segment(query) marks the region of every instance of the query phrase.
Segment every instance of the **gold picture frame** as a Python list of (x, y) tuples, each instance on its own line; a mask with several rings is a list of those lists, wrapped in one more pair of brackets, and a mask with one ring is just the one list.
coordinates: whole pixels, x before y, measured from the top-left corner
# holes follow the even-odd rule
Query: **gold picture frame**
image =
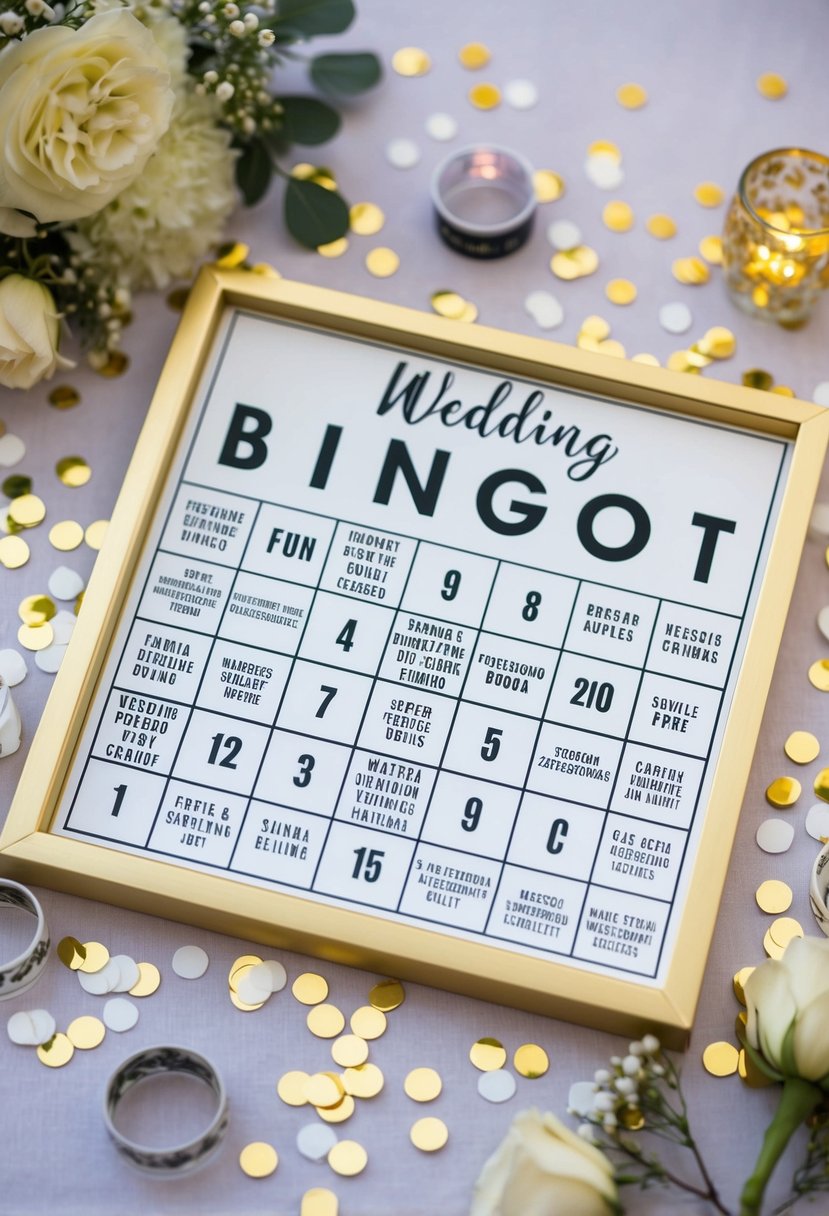
[[(631, 1035), (656, 1028), (670, 1045), (682, 1045), (691, 1027), (743, 793), (829, 434), (829, 411), (804, 402), (694, 376), (685, 376), (537, 339), (451, 321), (383, 303), (238, 271), (224, 271), (205, 269), (195, 284), (159, 383), (90, 583), (76, 631), (37, 732), (0, 842), (0, 869), (8, 876), (310, 954)], [(446, 572), (442, 586), (447, 606), (459, 583), (462, 557), (470, 571), (508, 570), (491, 576), (486, 601), (487, 614), (514, 570), (543, 572), (551, 587), (576, 582), (567, 628), (584, 616), (584, 629), (594, 631), (579, 651), (586, 675), (568, 704), (584, 708), (585, 698), (614, 696), (609, 679), (600, 685), (602, 662), (633, 690), (627, 720), (619, 709), (619, 738), (596, 729), (583, 731), (562, 711), (565, 725), (549, 726), (548, 707), (556, 682), (547, 677), (544, 710), (510, 710), (518, 702), (492, 701), (503, 719), (521, 718), (522, 738), (534, 738), (524, 779), (510, 777), (514, 808), (533, 805), (526, 823), (541, 823), (547, 805), (576, 806), (572, 819), (556, 819), (562, 839), (570, 826), (574, 836), (600, 820), (592, 862), (586, 845), (580, 849), (583, 889), (608, 891), (589, 913), (614, 925), (606, 930), (597, 921), (588, 932), (587, 894), (583, 895), (578, 924), (564, 931), (572, 934), (570, 952), (552, 950), (530, 937), (513, 940), (472, 927), (473, 887), (501, 867), (488, 900), (487, 923), (499, 902), (506, 872), (533, 873), (532, 841), (522, 843), (520, 810), (504, 811), (504, 851), (500, 863), (494, 851), (485, 865), (470, 843), (468, 873), (432, 864), (427, 886), (448, 905), (454, 898), (469, 924), (426, 920), (422, 893), (413, 913), (371, 906), (368, 886), (361, 898), (289, 890), (281, 879), (277, 887), (264, 870), (241, 877), (228, 869), (108, 837), (101, 831), (74, 828), (69, 795), (82, 803), (95, 730), (103, 727), (119, 659), (140, 604), (139, 574), (147, 574), (160, 559), (164, 510), (172, 511), (180, 471), (199, 466), (199, 444), (209, 446), (205, 428), (230, 408), (231, 397), (220, 378), (225, 374), (245, 379), (246, 393), (258, 392), (282, 425), (278, 459), (298, 464), (306, 415), (339, 409), (339, 432), (347, 425), (354, 441), (332, 502), (352, 502), (372, 477), (360, 464), (363, 450), (374, 458), (372, 429), (380, 417), (389, 446), (374, 498), (365, 499), (365, 525), (379, 533), (385, 517), (388, 535), (412, 535), (413, 552), (423, 545), (423, 570), (436, 569), (434, 553), (456, 552), (460, 567)], [(582, 787), (604, 780), (605, 755), (620, 757), (610, 787), (622, 790), (622, 755), (634, 748), (630, 734), (639, 714), (639, 755), (649, 746), (657, 756), (672, 753), (656, 732), (674, 730), (676, 754), (698, 756), (688, 763), (700, 776), (688, 795), (689, 819), (684, 828), (662, 824), (651, 839), (617, 828), (613, 850), (604, 847), (610, 821), (651, 823), (641, 804), (621, 809), (610, 792), (603, 810)], [(443, 758), (456, 737), (459, 748), (489, 713), (470, 697), (468, 708), (462, 694), (472, 676), (474, 651), (477, 684), (498, 686), (501, 697), (533, 696), (532, 678), (545, 668), (523, 661), (535, 644), (483, 626), (490, 618), (482, 615), (476, 624), (451, 627), (458, 640), (467, 628), (469, 644), (455, 650), (469, 655), (459, 692), (442, 697), (456, 708), (438, 761), (431, 763), (433, 792), (444, 778)], [(227, 432), (222, 453), (231, 452), (226, 481), (205, 483), (203, 493), (231, 500), (250, 466), (266, 452), (265, 428), (257, 429), (255, 407), (241, 404), (237, 397), (233, 446)], [(536, 933), (556, 923), (556, 899), (548, 892), (578, 886), (573, 876), (547, 875), (548, 858), (539, 863), (538, 889), (525, 889), (515, 935)], [(653, 792), (649, 805), (679, 806), (684, 798), (684, 770), (639, 762), (623, 794), (634, 804), (645, 788)], [(606, 647), (633, 645), (639, 614), (627, 610), (632, 602), (653, 605), (643, 657), (662, 638), (661, 668), (651, 669), (642, 656), (638, 671), (633, 660), (608, 659)], [(298, 510), (325, 516), (329, 479), (339, 436), (326, 430), (328, 447), (319, 448), (310, 484), (318, 498), (302, 497)], [(714, 651), (722, 634), (692, 624), (707, 614), (718, 621), (733, 621), (733, 660), (725, 657), (722, 676), (709, 675), (703, 664), (721, 661)], [(648, 902), (667, 906), (658, 931), (630, 923), (618, 909)], [(401, 710), (402, 734), (428, 729), (416, 722), (442, 694), (409, 690), (411, 719)], [(528, 790), (531, 773), (550, 757), (539, 755), (544, 730), (557, 742), (551, 784)], [(663, 862), (672, 869), (670, 897), (644, 896), (635, 883), (661, 882), (659, 850), (669, 853), (687, 860)], [(455, 761), (452, 792), (463, 798), (464, 780), (495, 788), (481, 773), (482, 763)], [(717, 544), (728, 555), (715, 570), (734, 565), (722, 599), (733, 607), (723, 613), (710, 582)], [(362, 711), (361, 728), (369, 721), (376, 686), (387, 682), (378, 661), (375, 672), (361, 671), (353, 687), (373, 689)], [(440, 850), (421, 837), (427, 811), (421, 808), (418, 834), (408, 842), (408, 883), (416, 851), (432, 857)], [(527, 623), (543, 597), (516, 575)], [(504, 422), (505, 384), (525, 390), (524, 405)], [(456, 375), (460, 393), (495, 384), (489, 400), (445, 397)], [(713, 514), (696, 498), (698, 487), (740, 519)], [(334, 800), (326, 833), (336, 830), (350, 843), (357, 826), (337, 821)], [(540, 634), (552, 662), (561, 665), (567, 648)], [(466, 827), (477, 829), (481, 798), (465, 802)], [(223, 794), (226, 803), (252, 806), (257, 786), (243, 794)], [(360, 608), (368, 622), (405, 602), (398, 597), (395, 605)], [(372, 882), (366, 857), (358, 855), (353, 877)], [(131, 770), (147, 781), (155, 779), (137, 751)], [(476, 528), (485, 521), (493, 540), (488, 548), (478, 545)], [(434, 390), (442, 373), (443, 387), (429, 407), (424, 404), (430, 374)], [(403, 639), (400, 662), (412, 663), (417, 643)], [(630, 904), (606, 874), (626, 875)], [(331, 536), (343, 525), (344, 508), (330, 509)], [(100, 816), (95, 786), (86, 796), (89, 816)], [(596, 754), (574, 748), (580, 732), (589, 736)], [(334, 737), (328, 755), (341, 745), (357, 756), (357, 733), (348, 745)], [(337, 862), (347, 857), (345, 877), (350, 878), (351, 843), (339, 848)], [(552, 830), (546, 838), (549, 858), (562, 843)], [(653, 712), (639, 709), (641, 689), (648, 689)], [(594, 573), (598, 564), (617, 573), (603, 582)], [(528, 503), (509, 498), (511, 486), (518, 484)], [(361, 583), (352, 593), (370, 604), (371, 594)], [(707, 750), (701, 720), (711, 705)], [(164, 778), (165, 790), (177, 782), (171, 763)], [(271, 504), (259, 481), (257, 508)], [(456, 489), (447, 489), (441, 478), (450, 467)], [(558, 550), (566, 553), (572, 568), (559, 569)], [(139, 700), (139, 713), (153, 715), (152, 702)], [(607, 956), (589, 952), (609, 949), (600, 939), (604, 933), (613, 944)], [(262, 730), (276, 736), (278, 727), (262, 718)], [(245, 629), (254, 629), (256, 613), (249, 607)], [(307, 626), (315, 611), (295, 609)], [(189, 723), (197, 712), (194, 701), (184, 708)], [(475, 543), (454, 542), (465, 528)], [(479, 478), (486, 473), (476, 492), (464, 479)], [(682, 577), (689, 587), (686, 597), (676, 594)], [(633, 961), (636, 939), (642, 948), (641, 963)], [(555, 431), (558, 407), (565, 411), (564, 423)], [(218, 635), (207, 632), (205, 646), (214, 647)], [(378, 407), (376, 384), (387, 388)], [(606, 428), (585, 440), (591, 425)], [(119, 795), (115, 777), (116, 807), (106, 814), (117, 816)], [(545, 482), (536, 474), (543, 454)], [(402, 837), (389, 830), (389, 848)], [(309, 377), (312, 384), (306, 391), (298, 382)], [(506, 463), (513, 465), (503, 473), (493, 466)], [(502, 728), (485, 738), (500, 740)], [(368, 404), (364, 416), (358, 412), (362, 400)], [(483, 636), (494, 639), (484, 652)], [(477, 518), (465, 498), (477, 504)], [(297, 729), (290, 720), (282, 733)], [(360, 388), (364, 368), (367, 390)]]

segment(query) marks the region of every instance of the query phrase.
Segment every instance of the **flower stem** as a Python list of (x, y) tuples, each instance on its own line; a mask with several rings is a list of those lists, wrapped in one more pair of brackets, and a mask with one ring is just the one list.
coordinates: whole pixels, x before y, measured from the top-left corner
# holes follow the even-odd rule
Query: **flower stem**
[(788, 1077), (784, 1082), (778, 1107), (767, 1130), (752, 1174), (745, 1184), (741, 1197), (740, 1216), (758, 1216), (767, 1183), (779, 1159), (793, 1134), (823, 1097), (821, 1090), (816, 1086), (798, 1077)]

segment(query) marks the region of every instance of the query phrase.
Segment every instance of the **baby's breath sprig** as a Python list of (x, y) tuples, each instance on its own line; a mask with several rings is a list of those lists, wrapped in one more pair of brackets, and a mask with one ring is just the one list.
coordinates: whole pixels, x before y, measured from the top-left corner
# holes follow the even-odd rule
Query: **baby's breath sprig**
[[(642, 1040), (630, 1043), (628, 1056), (611, 1056), (608, 1068), (598, 1069), (594, 1076), (592, 1108), (571, 1112), (584, 1118), (578, 1132), (603, 1150), (617, 1166), (616, 1181), (620, 1184), (636, 1184), (643, 1188), (655, 1183), (676, 1187), (708, 1202), (723, 1216), (729, 1216), (728, 1209), (724, 1207), (691, 1132), (686, 1103), (682, 1092), (679, 1073), (655, 1036), (646, 1034)], [(698, 1185), (666, 1168), (655, 1153), (648, 1151), (638, 1138), (639, 1134), (657, 1137), (688, 1149), (693, 1157), (701, 1180)]]

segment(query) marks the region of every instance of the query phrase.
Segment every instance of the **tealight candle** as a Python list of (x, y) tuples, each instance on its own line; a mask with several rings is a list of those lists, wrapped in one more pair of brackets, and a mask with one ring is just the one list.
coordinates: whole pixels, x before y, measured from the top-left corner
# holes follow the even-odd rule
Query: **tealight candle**
[(521, 156), (500, 146), (473, 145), (453, 153), (436, 168), (432, 182), (432, 195), (440, 237), (454, 250), (476, 258), (497, 258), (517, 250), (526, 242), (531, 230), (536, 204), (531, 165)]
[(797, 149), (780, 149), (760, 155), (745, 168), (727, 214), (723, 236), (723, 262), (726, 286), (735, 302), (747, 312), (793, 326), (805, 322), (821, 289), (829, 284), (829, 158), (818, 153)]

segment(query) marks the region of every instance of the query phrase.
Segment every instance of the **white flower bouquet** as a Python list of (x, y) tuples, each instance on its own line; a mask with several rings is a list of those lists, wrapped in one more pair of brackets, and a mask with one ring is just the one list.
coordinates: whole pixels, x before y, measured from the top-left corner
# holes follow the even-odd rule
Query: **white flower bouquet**
[[(0, 385), (28, 388), (68, 363), (57, 351), (63, 327), (70, 326), (97, 366), (104, 366), (117, 348), (130, 313), (132, 292), (188, 277), (219, 239), (239, 194), (247, 205), (262, 199), (275, 172), (285, 178), (284, 211), (288, 231), (309, 249), (337, 239), (348, 229), (348, 207), (327, 179), (295, 178), (280, 168), (278, 159), (293, 144), (319, 144), (335, 135), (341, 119), (333, 105), (317, 97), (275, 95), (270, 84), (274, 69), (283, 59), (299, 57), (292, 47), (316, 35), (341, 33), (354, 18), (353, 0), (134, 0), (72, 0), (52, 6), (44, 0), (14, 0), (0, 15)], [(310, 78), (319, 91), (348, 97), (372, 86), (380, 77), (380, 63), (372, 53), (325, 54), (310, 59)]]

